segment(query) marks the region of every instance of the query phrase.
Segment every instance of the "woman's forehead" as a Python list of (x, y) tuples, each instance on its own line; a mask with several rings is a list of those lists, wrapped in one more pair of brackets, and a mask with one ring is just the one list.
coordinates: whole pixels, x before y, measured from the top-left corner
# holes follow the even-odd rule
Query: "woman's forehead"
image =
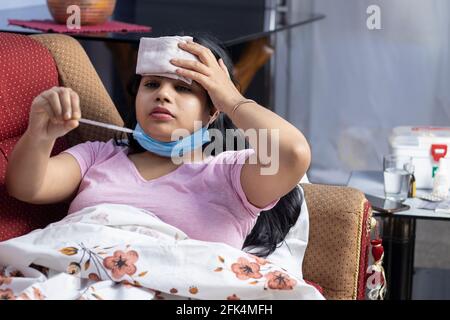
[(156, 75), (146, 75), (142, 77), (142, 80), (150, 80), (167, 81), (171, 82), (174, 84), (182, 84), (182, 85), (194, 87), (194, 86), (199, 87), (199, 84), (193, 80), (191, 85), (179, 79), (175, 79), (167, 77)]

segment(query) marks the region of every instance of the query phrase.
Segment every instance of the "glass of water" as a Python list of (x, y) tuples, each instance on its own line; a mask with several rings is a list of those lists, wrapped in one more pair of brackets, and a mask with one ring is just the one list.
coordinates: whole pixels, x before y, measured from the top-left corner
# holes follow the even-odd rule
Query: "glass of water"
[(386, 199), (397, 201), (403, 201), (407, 199), (409, 188), (409, 184), (411, 172), (412, 164), (412, 158), (408, 156), (403, 156), (390, 154), (392, 155), (385, 155), (383, 160), (384, 178), (384, 185), (385, 195)]

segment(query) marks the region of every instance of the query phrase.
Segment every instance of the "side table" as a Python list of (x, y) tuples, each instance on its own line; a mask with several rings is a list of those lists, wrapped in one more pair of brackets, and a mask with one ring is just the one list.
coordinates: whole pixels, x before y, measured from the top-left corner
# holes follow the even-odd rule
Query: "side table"
[[(416, 220), (421, 219), (450, 220), (450, 214), (446, 213), (436, 213), (432, 210), (418, 209), (413, 206), (412, 199), (408, 199), (404, 202), (412, 207), (408, 210), (391, 214), (385, 214), (374, 211), (374, 216), (381, 220), (381, 233), (385, 250), (384, 264), (388, 288), (387, 289), (386, 299), (399, 300), (411, 300), (412, 294), (414, 267), (414, 254), (416, 231)], [(384, 180), (382, 171), (353, 171), (346, 185), (360, 190), (366, 194), (384, 198)], [(418, 192), (422, 192), (426, 190), (418, 190)]]

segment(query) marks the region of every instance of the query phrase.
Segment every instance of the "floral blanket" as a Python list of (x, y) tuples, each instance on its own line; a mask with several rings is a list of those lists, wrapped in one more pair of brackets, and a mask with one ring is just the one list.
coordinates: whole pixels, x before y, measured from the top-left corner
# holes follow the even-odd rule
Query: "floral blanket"
[(24, 236), (0, 242), (0, 299), (77, 299), (81, 300), (104, 299), (324, 299), (315, 288), (278, 265), (222, 243), (208, 242), (190, 239), (180, 230), (163, 222), (150, 212), (129, 206), (112, 204), (104, 204), (86, 208), (44, 228), (36, 230)]

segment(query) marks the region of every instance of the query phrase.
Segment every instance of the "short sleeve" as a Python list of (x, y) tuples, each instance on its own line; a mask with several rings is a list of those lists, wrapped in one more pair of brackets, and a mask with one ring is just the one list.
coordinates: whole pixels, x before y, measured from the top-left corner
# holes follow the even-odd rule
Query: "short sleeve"
[(252, 149), (246, 149), (242, 150), (233, 152), (232, 156), (234, 159), (229, 173), (232, 186), (237, 195), (244, 206), (251, 215), (253, 217), (257, 217), (261, 211), (271, 210), (278, 202), (279, 198), (274, 200), (269, 204), (263, 208), (258, 207), (249, 202), (242, 187), (241, 180), (240, 178), (242, 169), (245, 162), (255, 151)]
[(86, 172), (92, 165), (98, 161), (102, 149), (104, 149), (106, 142), (95, 141), (93, 142), (89, 141), (74, 146), (62, 152), (71, 154), (77, 161), (80, 167), (82, 178)]

